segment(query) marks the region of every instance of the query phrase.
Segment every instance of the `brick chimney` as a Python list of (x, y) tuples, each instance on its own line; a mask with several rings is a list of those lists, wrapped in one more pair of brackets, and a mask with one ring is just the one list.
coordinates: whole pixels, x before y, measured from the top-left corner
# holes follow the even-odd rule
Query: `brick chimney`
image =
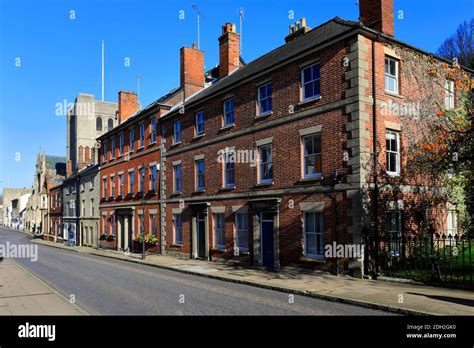
[(180, 53), (180, 84), (184, 91), (184, 97), (185, 99), (204, 87), (204, 52), (197, 49), (196, 44), (197, 43), (193, 43), (192, 49), (185, 46), (181, 48)]
[(69, 177), (73, 172), (72, 164), (72, 160), (68, 160), (66, 163), (66, 177)]
[(119, 124), (123, 122), (140, 109), (140, 105), (137, 98), (137, 94), (130, 91), (127, 92), (122, 89), (118, 94), (118, 118)]
[(220, 56), (219, 69), (219, 77), (224, 77), (228, 75), (233, 71), (240, 66), (240, 37), (236, 30), (236, 25), (234, 24), (226, 23), (222, 28), (222, 34), (219, 38), (219, 52)]
[(360, 0), (360, 22), (362, 22), (364, 26), (368, 27), (388, 35), (394, 36), (394, 13), (393, 0)]
[(297, 37), (305, 34), (311, 30), (311, 28), (307, 26), (306, 25), (306, 19), (302, 17), (301, 21), (302, 22), (298, 21), (294, 25), (290, 25), (289, 30), (289, 34), (284, 38), (287, 43), (291, 41)]

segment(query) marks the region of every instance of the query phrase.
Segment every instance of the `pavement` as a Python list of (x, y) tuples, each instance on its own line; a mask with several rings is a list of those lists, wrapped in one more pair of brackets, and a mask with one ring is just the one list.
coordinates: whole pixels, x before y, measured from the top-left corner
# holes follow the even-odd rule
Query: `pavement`
[(352, 316), (380, 316), (395, 315), (393, 313), (296, 294), (292, 294), (239, 283), (220, 280), (188, 273), (198, 271), (202, 273), (203, 269), (194, 267), (189, 270), (166, 269), (138, 263), (126, 262), (118, 258), (99, 256), (86, 252), (71, 252), (80, 249), (43, 245), (38, 239), (32, 244), (30, 235), (0, 228), (0, 244), (36, 247), (37, 259), (23, 258), (14, 258), (15, 262), (26, 268), (51, 286), (68, 299), (74, 296), (76, 304), (92, 315), (197, 315), (210, 316), (243, 315), (248, 316), (285, 315), (302, 316), (329, 315)]
[(34, 238), (33, 243), (76, 252), (120, 260), (189, 274), (197, 276), (237, 283), (293, 294), (300, 295), (402, 314), (415, 315), (474, 315), (474, 292), (465, 290), (428, 286), (409, 283), (399, 283), (361, 279), (357, 279), (347, 276), (336, 276), (323, 272), (286, 267), (276, 272), (271, 272), (256, 268), (243, 267), (238, 265), (225, 262), (209, 262), (157, 255), (148, 255), (144, 261), (139, 254), (127, 254), (117, 251), (75, 246), (71, 247), (61, 244)]
[(11, 259), (4, 259), (0, 264), (0, 315), (83, 315), (87, 313), (78, 307), (72, 304), (55, 290)]

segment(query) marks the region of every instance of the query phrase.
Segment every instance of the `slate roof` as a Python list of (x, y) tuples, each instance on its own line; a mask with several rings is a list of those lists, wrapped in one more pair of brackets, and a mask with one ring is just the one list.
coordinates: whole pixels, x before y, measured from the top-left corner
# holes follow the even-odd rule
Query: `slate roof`
[(55, 169), (57, 174), (65, 174), (66, 172), (66, 157), (58, 156), (45, 155), (45, 159), (47, 166), (50, 170)]
[(359, 22), (343, 20), (337, 17), (313, 29), (304, 35), (297, 37), (291, 41), (271, 51), (242, 67), (209, 87), (202, 90), (193, 97), (187, 100), (186, 104), (191, 104), (212, 94), (220, 90), (235, 84), (240, 81), (272, 67), (294, 56), (298, 55), (340, 35), (352, 30), (360, 26)]

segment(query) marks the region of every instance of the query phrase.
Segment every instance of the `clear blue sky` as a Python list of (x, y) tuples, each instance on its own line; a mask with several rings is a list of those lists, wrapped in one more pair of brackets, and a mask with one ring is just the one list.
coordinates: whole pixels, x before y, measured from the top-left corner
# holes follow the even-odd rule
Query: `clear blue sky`
[[(201, 49), (205, 51), (205, 64), (208, 69), (218, 62), (218, 38), (221, 25), (228, 21), (238, 23), (238, 8), (243, 6), (245, 14), (243, 33), (243, 59), (250, 61), (281, 45), (293, 20), (288, 19), (288, 11), (294, 11), (295, 19), (306, 17), (309, 26), (314, 27), (336, 16), (348, 19), (357, 19), (359, 15), (355, 0), (274, 0), (270, 1), (256, 0), (201, 0), (179, 1), (143, 0), (138, 1), (110, 0), (55, 1), (51, 0), (0, 0), (0, 182), (0, 191), (9, 183), (10, 187), (30, 187), (34, 173), (35, 157), (41, 146), (47, 154), (65, 156), (66, 136), (66, 117), (55, 115), (56, 103), (72, 102), (79, 92), (95, 94), (100, 100), (101, 86), (101, 39), (106, 43), (105, 100), (116, 101), (119, 89), (137, 90), (137, 74), (143, 75), (140, 99), (143, 107), (179, 84), (179, 49), (184, 45), (190, 46), (197, 37), (197, 21), (191, 5), (194, 1), (205, 16), (201, 26)], [(474, 0), (395, 0), (395, 11), (403, 10), (403, 19), (395, 21), (395, 34), (397, 38), (429, 51), (435, 51), (445, 38), (451, 35), (462, 21), (468, 20), (473, 16)], [(124, 59), (130, 58), (130, 67), (124, 67)], [(15, 67), (16, 58), (21, 58), (21, 67)], [(75, 20), (70, 19), (70, 10), (75, 11)], [(179, 18), (180, 10), (184, 10), (185, 20)]]

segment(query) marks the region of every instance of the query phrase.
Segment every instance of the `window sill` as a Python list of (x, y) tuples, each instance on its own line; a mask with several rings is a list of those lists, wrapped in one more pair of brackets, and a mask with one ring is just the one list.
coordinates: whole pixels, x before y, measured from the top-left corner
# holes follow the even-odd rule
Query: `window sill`
[(174, 192), (170, 195), (173, 196), (177, 196), (182, 195), (182, 192)]
[(184, 244), (182, 243), (174, 243), (170, 246), (173, 247), (183, 247)]
[(318, 257), (316, 256), (302, 256), (301, 258), (300, 256), (300, 261), (305, 262), (321, 263), (325, 263), (325, 260), (323, 256)]
[(220, 188), (220, 191), (229, 191), (235, 189), (235, 185), (233, 186), (229, 186)]
[(191, 193), (193, 194), (200, 194), (205, 193), (205, 189), (201, 190), (196, 190)]
[(228, 251), (224, 248), (226, 247), (214, 247), (210, 250), (220, 252), (226, 252)]
[(181, 140), (180, 142), (175, 142), (170, 145), (172, 147), (173, 147), (177, 146), (181, 144)]
[(273, 111), (268, 111), (270, 112), (267, 112), (256, 115), (255, 119), (261, 119), (271, 115), (273, 115)]
[(235, 125), (235, 123), (227, 125), (226, 125), (220, 128), (221, 131), (225, 131), (225, 130), (233, 128)]
[(273, 180), (272, 182), (260, 182), (255, 185), (257, 187), (262, 187), (274, 185), (274, 184)]
[(156, 145), (157, 141), (156, 143), (156, 139), (155, 141), (149, 143), (148, 146), (151, 146)]
[(319, 177), (300, 178), (299, 182), (308, 182), (317, 181), (321, 181), (323, 180), (323, 176), (319, 176)]
[(305, 104), (320, 100), (322, 99), (320, 95), (318, 96), (317, 96), (309, 98), (299, 101), (297, 105), (305, 105)]
[(193, 137), (193, 140), (199, 139), (204, 137), (205, 135), (205, 133), (200, 134), (196, 135)]
[(400, 178), (401, 174), (400, 176), (400, 173), (390, 172), (386, 172), (387, 175), (391, 178)]
[(239, 249), (239, 254), (238, 252), (239, 257), (241, 255), (248, 255), (251, 253), (247, 250), (243, 250), (243, 251)]
[(400, 94), (385, 90), (385, 94), (389, 96), (401, 99), (404, 99), (404, 97), (400, 95)]
[(143, 145), (139, 147), (138, 146), (137, 151), (140, 151), (144, 149), (144, 146)]

